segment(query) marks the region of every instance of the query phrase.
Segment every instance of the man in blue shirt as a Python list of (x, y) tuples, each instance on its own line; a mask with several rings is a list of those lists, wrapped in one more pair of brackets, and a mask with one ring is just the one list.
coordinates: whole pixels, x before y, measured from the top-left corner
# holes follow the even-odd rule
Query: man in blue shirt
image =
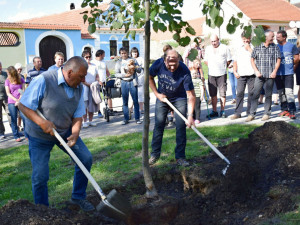
[[(150, 69), (149, 85), (153, 92), (157, 98), (155, 108), (155, 125), (153, 133), (151, 158), (149, 160), (149, 165), (153, 164), (160, 158), (162, 141), (166, 118), (170, 107), (168, 105), (164, 100), (166, 98), (176, 107), (181, 114), (186, 115), (187, 105), (187, 97), (188, 99), (188, 126), (194, 125), (193, 114), (195, 103), (195, 94), (190, 72), (188, 68), (183, 64), (185, 63), (179, 61), (179, 54), (174, 50), (168, 50), (164, 55), (164, 60), (160, 59), (156, 60)], [(176, 125), (176, 138), (175, 157), (178, 165), (187, 166), (190, 164), (185, 159), (186, 135), (186, 123), (175, 113)], [(156, 87), (154, 76), (158, 76), (158, 90)]]
[[(48, 164), (52, 148), (56, 145), (63, 150), (66, 151), (55, 137), (52, 129), (55, 128), (57, 131), (67, 143), (86, 168), (90, 171), (92, 164), (92, 155), (79, 136), (82, 122), (82, 117), (85, 113), (85, 107), (83, 99), (83, 88), (81, 82), (85, 82), (85, 77), (87, 73), (88, 65), (83, 58), (76, 56), (67, 61), (66, 65), (57, 71), (48, 71), (35, 78), (23, 94), (19, 107), (26, 117), (26, 124), (25, 131), (28, 136), (29, 144), (29, 153), (32, 166), (32, 188), (34, 200), (36, 204), (49, 205), (47, 183), (49, 179), (49, 168)], [(75, 169), (71, 202), (78, 205), (85, 211), (89, 211), (94, 210), (94, 206), (86, 200), (86, 191), (88, 180), (76, 163)], [(39, 109), (47, 119), (41, 118), (35, 110)]]
[(286, 31), (281, 30), (277, 32), (276, 37), (281, 54), (281, 63), (276, 75), (275, 81), (278, 91), (281, 104), (281, 108), (282, 112), (278, 116), (286, 116), (292, 118), (290, 119), (295, 119), (295, 112), (296, 110), (294, 92), (294, 72), (298, 64), (299, 60), (299, 52), (296, 46), (291, 43), (286, 41), (287, 35)]
[(25, 82), (28, 86), (29, 84), (32, 80), (32, 79), (36, 77), (42, 73), (46, 71), (43, 67), (42, 69), (42, 61), (40, 57), (37, 56), (33, 58), (33, 65), (34, 65), (33, 69), (28, 71), (25, 81)]
[(64, 54), (61, 52), (56, 52), (54, 58), (55, 64), (53, 65), (48, 68), (48, 72), (50, 70), (57, 70), (63, 66), (64, 60)]

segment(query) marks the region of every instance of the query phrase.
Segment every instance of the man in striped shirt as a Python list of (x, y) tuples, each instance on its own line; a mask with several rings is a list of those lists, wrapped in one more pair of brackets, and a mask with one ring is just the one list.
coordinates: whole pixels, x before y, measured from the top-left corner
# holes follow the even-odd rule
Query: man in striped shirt
[(252, 121), (255, 117), (256, 112), (259, 98), (262, 87), (265, 85), (265, 103), (264, 108), (265, 110), (263, 118), (262, 116), (262, 121), (265, 121), (269, 119), (271, 114), (272, 94), (273, 87), (275, 78), (280, 65), (281, 59), (281, 54), (278, 46), (273, 43), (274, 37), (274, 32), (270, 30), (265, 30), (265, 38), (266, 38), (265, 42), (254, 48), (251, 57), (251, 63), (256, 75), (253, 92), (253, 97), (251, 102), (250, 115), (247, 117), (246, 122)]

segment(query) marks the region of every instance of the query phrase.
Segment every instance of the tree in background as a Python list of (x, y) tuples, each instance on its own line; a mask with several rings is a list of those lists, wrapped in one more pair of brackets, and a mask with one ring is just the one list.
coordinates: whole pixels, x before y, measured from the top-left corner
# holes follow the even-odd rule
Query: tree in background
[[(155, 32), (161, 31), (164, 32), (168, 30), (173, 33), (173, 39), (181, 46), (186, 46), (192, 41), (188, 35), (192, 36), (196, 34), (195, 30), (188, 22), (183, 20), (181, 10), (183, 6), (183, 0), (126, 0), (122, 1), (118, 0), (111, 0), (108, 10), (103, 11), (98, 8), (99, 4), (103, 4), (103, 0), (83, 0), (82, 8), (89, 6), (89, 10), (83, 12), (83, 20), (89, 24), (88, 29), (89, 33), (94, 33), (98, 27), (105, 25), (110, 25), (110, 30), (124, 28), (127, 39), (130, 35), (135, 40), (136, 31), (129, 28), (145, 29), (145, 78), (144, 83), (145, 87), (144, 100), (145, 110), (144, 119), (142, 159), (143, 172), (146, 188), (146, 196), (150, 198), (158, 196), (157, 192), (152, 179), (148, 162), (148, 147), (149, 125), (150, 121), (149, 116), (149, 73), (150, 51), (150, 22), (152, 23), (152, 27)], [(224, 13), (222, 9), (223, 0), (205, 0), (198, 6), (206, 17), (206, 24), (212, 28), (216, 27), (220, 28), (224, 21)], [(233, 15), (226, 26), (228, 33), (233, 34), (238, 26), (245, 30), (248, 36), (252, 35), (253, 28), (250, 24), (246, 26), (239, 21), (243, 17), (243, 13), (239, 12), (236, 17)], [(254, 46), (264, 42), (265, 37), (261, 26), (253, 30), (256, 35), (253, 39)], [(189, 60), (194, 60), (198, 54), (197, 50), (192, 49), (189, 55)], [(197, 36), (193, 41), (198, 42)]]

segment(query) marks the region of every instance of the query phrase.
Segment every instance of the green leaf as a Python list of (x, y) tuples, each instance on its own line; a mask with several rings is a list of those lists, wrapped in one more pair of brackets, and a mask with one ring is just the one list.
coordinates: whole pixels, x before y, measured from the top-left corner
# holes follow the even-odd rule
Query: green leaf
[(91, 34), (95, 33), (96, 29), (96, 25), (94, 24), (90, 24), (88, 27), (88, 32)]
[(235, 18), (233, 22), (234, 26), (236, 26), (236, 27), (240, 25), (240, 20), (237, 18)]
[(119, 7), (121, 6), (121, 4), (120, 0), (114, 0), (112, 3)]
[(158, 30), (158, 21), (154, 21), (156, 22), (153, 22), (153, 29), (157, 34)]
[(237, 14), (238, 18), (242, 18), (243, 17), (243, 13), (241, 12), (240, 12)]
[(150, 20), (153, 21), (154, 21), (156, 16), (158, 13), (156, 10), (153, 10), (150, 14)]
[(173, 20), (173, 18), (168, 14), (159, 14), (160, 18), (165, 21), (169, 21), (169, 22)]
[(231, 24), (227, 24), (226, 29), (229, 34), (233, 34), (236, 30), (236, 27), (235, 26)]
[(130, 34), (133, 40), (135, 40), (136, 32), (137, 31), (133, 30), (130, 32)]
[(176, 42), (177, 41), (180, 39), (180, 35), (177, 33), (176, 32), (173, 36), (173, 38)]
[(146, 15), (145, 16), (145, 12), (137, 12), (139, 13), (134, 13), (134, 19), (137, 23), (141, 18), (144, 19), (145, 19)]
[(256, 36), (252, 38), (251, 42), (254, 46), (258, 46), (262, 43), (260, 39)]
[(224, 21), (224, 20), (221, 16), (217, 16), (215, 20), (214, 19), (214, 24), (219, 28), (220, 28)]
[(95, 18), (91, 17), (89, 17), (88, 20), (89, 23), (91, 24), (95, 22)]
[(191, 49), (189, 54), (188, 57), (189, 60), (194, 61), (198, 55), (198, 51), (197, 50), (193, 48), (194, 49)]
[(187, 46), (190, 42), (191, 38), (190, 40), (190, 37), (187, 36), (187, 37), (180, 38), (179, 43), (180, 45), (184, 47), (185, 46)]
[(83, 16), (84, 22), (85, 23), (87, 21), (88, 17), (86, 14)]
[(188, 27), (185, 29), (189, 34), (194, 35), (196, 34), (195, 30), (193, 29), (195, 28), (193, 28), (189, 26), (190, 27)]
[(118, 21), (114, 21), (112, 24), (113, 28), (116, 29), (120, 29), (121, 28), (123, 24), (122, 23)]
[(163, 23), (159, 23), (158, 26), (159, 30), (163, 31), (164, 33), (167, 29), (167, 28)]
[(100, 20), (97, 20), (97, 24), (100, 26), (103, 26), (104, 25), (104, 21)]
[(213, 7), (212, 7), (209, 12), (210, 17), (211, 17), (214, 21), (216, 17), (219, 16), (219, 10), (217, 8)]
[(245, 26), (244, 29), (245, 33), (245, 37), (249, 38), (250, 37), (251, 37), (252, 32), (252, 28), (249, 24), (249, 26)]

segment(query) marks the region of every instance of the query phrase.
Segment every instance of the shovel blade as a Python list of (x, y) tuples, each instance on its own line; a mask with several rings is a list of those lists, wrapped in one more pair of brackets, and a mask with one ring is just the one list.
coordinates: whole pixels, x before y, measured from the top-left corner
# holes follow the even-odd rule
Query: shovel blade
[[(106, 200), (110, 203), (108, 204), (104, 203), (106, 202), (101, 201), (101, 202), (96, 208), (99, 212), (108, 217), (113, 218), (119, 220), (125, 220), (130, 216), (132, 209), (130, 202), (124, 197), (118, 193), (114, 188), (107, 196)], [(113, 206), (114, 207), (109, 206), (109, 204)]]

